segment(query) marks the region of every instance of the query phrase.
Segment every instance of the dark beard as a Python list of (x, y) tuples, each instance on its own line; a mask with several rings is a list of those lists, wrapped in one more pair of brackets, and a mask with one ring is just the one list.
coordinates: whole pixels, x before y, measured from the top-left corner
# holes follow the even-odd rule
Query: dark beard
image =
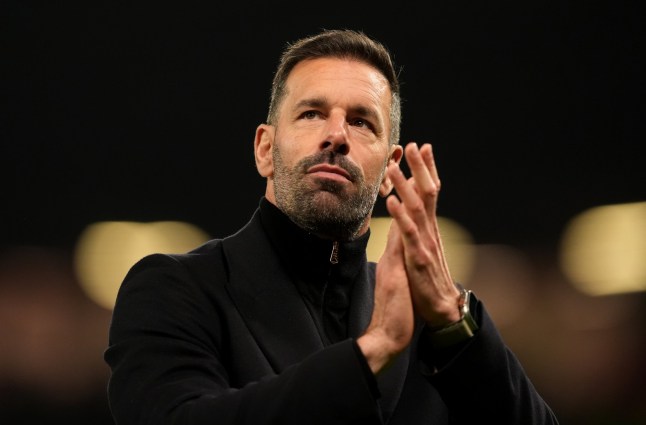
[[(289, 216), (291, 220), (306, 231), (332, 239), (350, 240), (355, 238), (373, 209), (379, 189), (379, 183), (373, 187), (367, 186), (359, 169), (343, 155), (330, 151), (323, 151), (299, 161), (293, 169), (286, 169), (279, 151), (275, 145), (273, 153), (274, 169), (274, 185), (276, 200), (279, 208)], [(341, 183), (324, 179), (317, 181), (318, 187), (313, 189), (306, 184), (302, 178), (310, 167), (323, 163), (333, 164), (342, 168), (348, 172), (350, 179), (359, 190), (357, 193), (348, 193), (345, 186)]]

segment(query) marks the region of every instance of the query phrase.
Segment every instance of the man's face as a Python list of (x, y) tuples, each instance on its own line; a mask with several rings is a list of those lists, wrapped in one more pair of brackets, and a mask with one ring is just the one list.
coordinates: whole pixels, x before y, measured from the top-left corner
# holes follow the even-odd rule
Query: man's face
[(301, 62), (293, 69), (287, 81), (287, 94), (280, 107), (278, 121), (274, 129), (272, 150), (273, 172), (269, 173), (267, 197), (300, 226), (321, 236), (332, 238), (351, 239), (367, 231), (368, 219), (380, 190), (384, 196), (389, 191), (382, 184), (385, 168), (394, 150), (397, 161), (400, 156), (399, 148), (389, 146), (391, 93), (387, 80), (375, 69), (361, 62), (332, 58), (322, 58)]

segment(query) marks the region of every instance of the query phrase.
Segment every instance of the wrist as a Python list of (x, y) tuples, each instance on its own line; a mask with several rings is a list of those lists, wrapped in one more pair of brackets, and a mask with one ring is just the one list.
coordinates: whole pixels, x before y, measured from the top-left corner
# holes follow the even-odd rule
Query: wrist
[(473, 337), (478, 329), (478, 325), (471, 313), (471, 291), (464, 288), (460, 287), (460, 296), (458, 304), (459, 319), (442, 327), (428, 327), (428, 335), (432, 345), (437, 348), (442, 348), (457, 344)]
[(368, 332), (356, 340), (357, 344), (365, 358), (371, 370), (375, 375), (387, 366), (399, 352), (399, 351), (387, 337), (381, 336), (374, 332)]

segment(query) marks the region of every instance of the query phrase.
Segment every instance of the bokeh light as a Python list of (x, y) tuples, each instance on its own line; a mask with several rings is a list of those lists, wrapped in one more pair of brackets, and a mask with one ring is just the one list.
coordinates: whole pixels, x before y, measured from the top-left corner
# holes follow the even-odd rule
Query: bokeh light
[(115, 221), (95, 223), (87, 227), (80, 236), (76, 246), (74, 263), (79, 283), (90, 299), (105, 308), (112, 309), (121, 283), (132, 265), (144, 256), (155, 253), (182, 253), (194, 248), (209, 239), (209, 235), (199, 228), (191, 224), (175, 221), (164, 221), (148, 223)]
[[(442, 238), (443, 246), (444, 250), (451, 273), (455, 280), (465, 283), (469, 281), (471, 276), (475, 255), (475, 249), (473, 243), (473, 238), (467, 229), (456, 221), (446, 217), (438, 217), (438, 224)], [(367, 256), (369, 260), (377, 262), (381, 256), (385, 248), (388, 234), (392, 219), (391, 217), (372, 217), (370, 227), (371, 233), (367, 249)]]
[(646, 202), (640, 202), (596, 207), (588, 210), (573, 218), (563, 233), (560, 257), (563, 270), (577, 289), (589, 295), (603, 295), (642, 291), (646, 290)]

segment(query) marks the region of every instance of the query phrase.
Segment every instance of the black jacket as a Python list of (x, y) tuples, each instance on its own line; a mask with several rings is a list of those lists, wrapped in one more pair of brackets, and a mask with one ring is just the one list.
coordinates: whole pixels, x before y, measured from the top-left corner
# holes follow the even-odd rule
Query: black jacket
[[(326, 343), (299, 292), (287, 259), (280, 256), (262, 224), (260, 208), (244, 228), (228, 238), (213, 240), (191, 252), (179, 255), (151, 255), (138, 262), (126, 276), (117, 298), (105, 358), (112, 370), (108, 395), (116, 425), (143, 424), (250, 424), (390, 424), (394, 425), (495, 423), (500, 424), (557, 424), (549, 407), (544, 403), (513, 354), (507, 349), (481, 303), (476, 299), (474, 313), (480, 327), (475, 337), (449, 355), (434, 353), (418, 332), (411, 347), (399, 356), (395, 363), (375, 380), (355, 342), (371, 318), (375, 266), (361, 257), (354, 283), (348, 320), (348, 338), (335, 343)], [(297, 250), (312, 249), (311, 245), (293, 247)]]

